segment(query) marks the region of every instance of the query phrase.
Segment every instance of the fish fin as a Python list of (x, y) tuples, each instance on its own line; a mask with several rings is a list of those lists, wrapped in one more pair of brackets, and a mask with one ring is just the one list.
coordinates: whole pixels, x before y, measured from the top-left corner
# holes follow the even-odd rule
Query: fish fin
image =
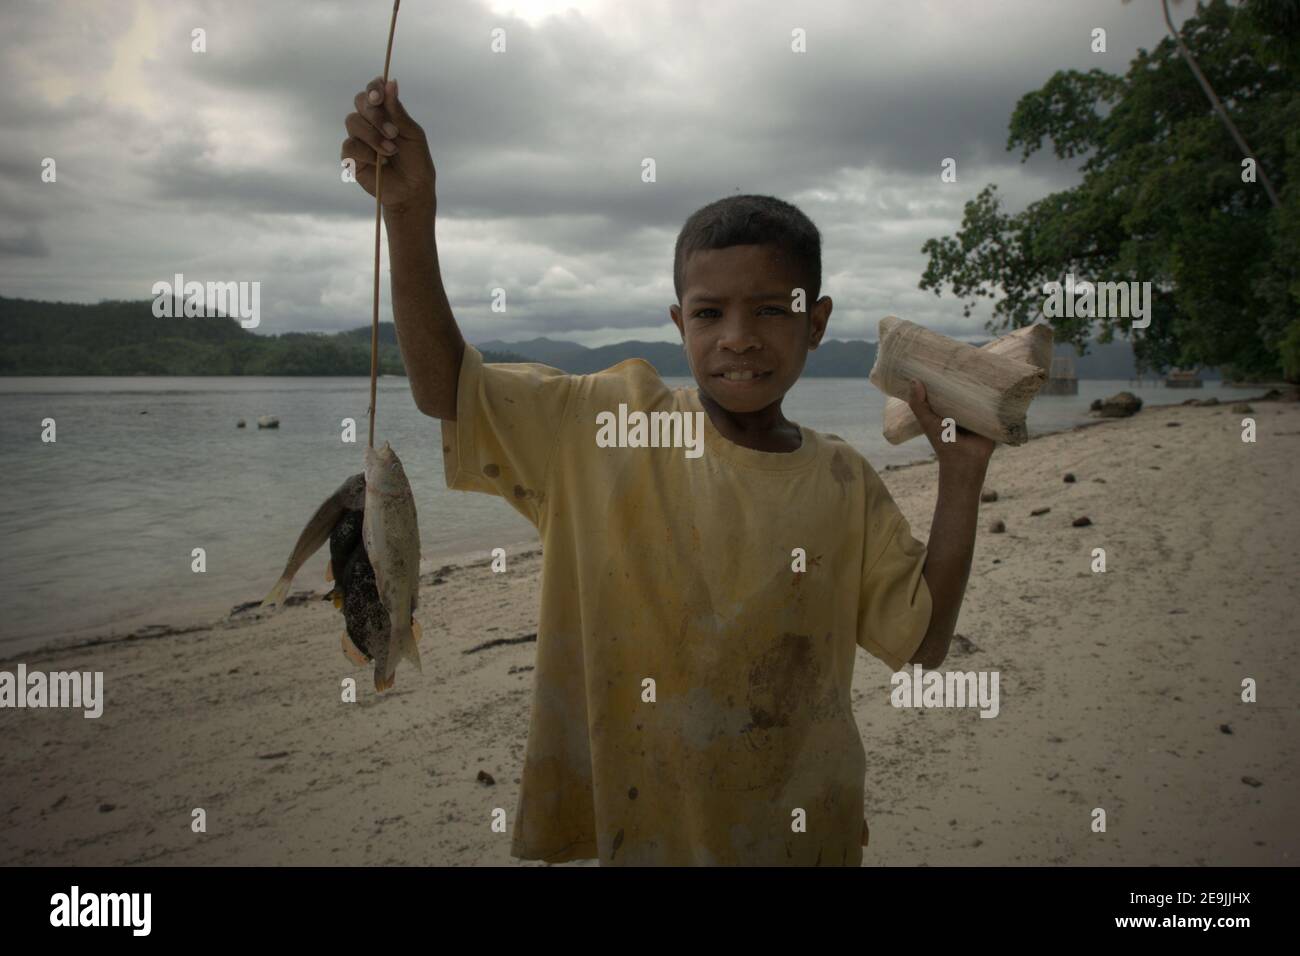
[(341, 644), (343, 652), (348, 659), (358, 666), (364, 666), (367, 662), (364, 657), (345, 631), (341, 638)]
[(334, 580), (334, 571), (331, 558), (331, 560), (327, 561), (325, 580), (329, 582)]
[(412, 621), (412, 626), (413, 638), (417, 645), (422, 638), (422, 630), (417, 620), (413, 616)]
[(331, 596), (333, 604), (336, 609), (342, 610), (343, 604), (343, 596), (337, 587), (331, 592)]
[(289, 591), (292, 579), (283, 575), (276, 583), (261, 604), (261, 609), (272, 609), (277, 607), (283, 602)]
[(382, 676), (380, 669), (376, 666), (375, 677), (375, 688), (377, 692), (382, 693), (391, 688), (395, 682), (395, 676), (389, 677), (386, 682)]

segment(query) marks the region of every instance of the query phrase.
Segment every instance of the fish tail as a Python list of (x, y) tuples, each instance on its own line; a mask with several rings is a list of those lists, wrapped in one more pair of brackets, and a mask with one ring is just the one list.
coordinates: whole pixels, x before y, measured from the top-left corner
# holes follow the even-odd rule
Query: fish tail
[(261, 609), (273, 609), (282, 603), (287, 595), (291, 584), (292, 578), (288, 576), (282, 576), (276, 583), (261, 604)]
[(394, 636), (394, 642), (398, 657), (407, 659), (415, 666), (418, 672), (422, 673), (422, 666), (418, 650), (414, 620), (411, 625), (405, 628), (396, 629)]

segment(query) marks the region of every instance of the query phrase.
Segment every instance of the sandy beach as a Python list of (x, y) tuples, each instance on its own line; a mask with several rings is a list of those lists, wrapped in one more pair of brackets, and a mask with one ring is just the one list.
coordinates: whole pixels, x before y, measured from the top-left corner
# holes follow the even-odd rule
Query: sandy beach
[[(1300, 614), (1300, 508), (1295, 491), (1300, 452), (1300, 402), (1253, 401), (1258, 442), (1241, 441), (1241, 414), (1218, 407), (1159, 406), (996, 452), (986, 484), (999, 498), (983, 506), (970, 586), (946, 669), (999, 671), (1000, 714), (983, 720), (975, 709), (899, 709), (890, 705), (890, 671), (860, 650), (854, 678), (854, 706), (867, 754), (866, 805), (871, 837), (863, 865), (1293, 865), (1300, 860)], [(343, 620), (328, 602), (312, 599), (265, 618), (246, 611), (212, 627), (141, 635), (2, 661), (0, 669), (103, 671), (106, 698), (102, 718), (84, 719), (81, 710), (0, 710), (0, 863), (32, 865), (340, 864), (513, 865), (509, 833), (491, 829), (494, 808), (513, 822), (532, 697), (540, 554), (511, 553), (507, 574), (493, 574), (487, 563), (443, 568), (425, 577), (421, 600), (423, 674), (399, 667), (395, 689), (381, 698), (338, 650)], [(880, 472), (918, 538), (927, 536), (938, 472), (933, 462)], [(350, 675), (358, 681), (357, 703), (343, 703), (340, 682)], [(1240, 701), (1245, 677), (1257, 682), (1258, 702)], [(1105, 548), (1106, 573), (1091, 571), (1094, 548)], [(1106, 809), (1106, 832), (1092, 832), (1093, 809)], [(206, 811), (206, 833), (191, 831), (194, 809)], [(986, 531), (995, 518), (1006, 522), (1005, 534)]]

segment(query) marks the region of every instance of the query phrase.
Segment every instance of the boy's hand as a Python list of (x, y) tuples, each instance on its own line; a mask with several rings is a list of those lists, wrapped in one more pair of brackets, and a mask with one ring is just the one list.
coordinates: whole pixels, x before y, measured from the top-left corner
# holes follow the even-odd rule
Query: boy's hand
[(943, 420), (933, 410), (927, 400), (925, 386), (921, 382), (913, 380), (908, 404), (921, 425), (935, 452), (941, 467), (954, 468), (983, 476), (996, 444), (993, 440), (955, 425), (954, 441), (942, 441), (944, 431)]
[(346, 116), (345, 126), (349, 136), (342, 144), (341, 159), (352, 159), (356, 166), (356, 179), (371, 197), (375, 194), (376, 162), (381, 156), (384, 165), (382, 202), (387, 213), (398, 214), (413, 211), (432, 215), (436, 209), (435, 172), (424, 130), (409, 116), (399, 99), (396, 79), (389, 79), (386, 89), (382, 77), (378, 77), (354, 98), (355, 111)]

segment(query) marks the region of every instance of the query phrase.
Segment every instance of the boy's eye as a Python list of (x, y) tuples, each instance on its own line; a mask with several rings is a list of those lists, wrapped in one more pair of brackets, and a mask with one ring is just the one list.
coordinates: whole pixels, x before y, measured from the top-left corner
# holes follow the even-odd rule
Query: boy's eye
[[(707, 318), (715, 317), (718, 310), (714, 308), (704, 308), (695, 311), (693, 314), (694, 317)], [(707, 313), (713, 313), (711, 314), (705, 314)]]

